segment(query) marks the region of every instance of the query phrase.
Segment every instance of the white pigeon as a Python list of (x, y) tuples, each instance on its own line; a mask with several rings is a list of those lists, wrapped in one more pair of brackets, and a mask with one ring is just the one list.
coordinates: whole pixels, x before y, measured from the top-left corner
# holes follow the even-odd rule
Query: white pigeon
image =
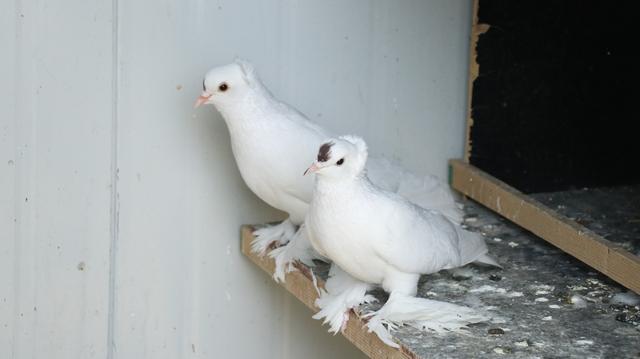
[(400, 196), (377, 187), (366, 177), (367, 147), (363, 140), (352, 135), (326, 141), (320, 146), (316, 161), (306, 171), (316, 173), (314, 195), (305, 222), (309, 241), (320, 254), (328, 258), (343, 271), (333, 269), (324, 293), (316, 303), (322, 310), (313, 317), (331, 323), (331, 330), (336, 332), (343, 327), (348, 316), (344, 312), (358, 305), (358, 301), (371, 301), (364, 293), (374, 285), (378, 285), (391, 294), (389, 300), (380, 310), (372, 314), (367, 326), (387, 344), (397, 347), (383, 324), (392, 329), (402, 324), (439, 331), (457, 329), (486, 318), (470, 308), (416, 297), (418, 280), (421, 274), (428, 274), (477, 262), (499, 266), (487, 253), (488, 249), (481, 235), (464, 230), (436, 211), (422, 208)]
[[(312, 196), (313, 188), (312, 178), (302, 176), (300, 171), (316, 153), (319, 145), (332, 134), (311, 122), (301, 113), (292, 107), (277, 100), (259, 80), (252, 66), (247, 61), (237, 60), (231, 64), (214, 68), (207, 72), (203, 82), (203, 90), (194, 107), (204, 104), (213, 104), (222, 115), (229, 130), (233, 154), (242, 177), (248, 186), (257, 196), (270, 205), (287, 213), (289, 217), (280, 224), (256, 230), (252, 250), (257, 253), (265, 254), (269, 248), (289, 242), (286, 246), (275, 249), (268, 254), (276, 259), (275, 280), (284, 280), (284, 272), (295, 269), (290, 264), (296, 259), (312, 266), (313, 252), (304, 231), (296, 231), (296, 227), (302, 225)], [(425, 207), (440, 210), (455, 221), (461, 221), (462, 215), (448, 186), (433, 176), (417, 177), (388, 160), (371, 158), (369, 169), (372, 180), (383, 188), (400, 194)]]

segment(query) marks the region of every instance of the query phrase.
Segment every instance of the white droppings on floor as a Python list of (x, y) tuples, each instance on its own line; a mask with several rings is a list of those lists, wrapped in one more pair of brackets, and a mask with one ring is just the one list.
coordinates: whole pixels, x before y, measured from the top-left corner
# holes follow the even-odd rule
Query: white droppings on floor
[(579, 285), (574, 285), (576, 286), (568, 286), (569, 289), (573, 291), (579, 291), (586, 290), (587, 288), (583, 286)]
[(452, 275), (457, 277), (472, 278), (477, 279), (483, 277), (478, 276), (477, 271), (469, 267), (462, 267), (458, 268), (450, 269), (449, 272), (453, 274)]
[(503, 348), (497, 347), (493, 349), (493, 353), (494, 352), (497, 354), (502, 354), (500, 355), (506, 354), (505, 350)]
[(576, 342), (574, 342), (578, 345), (592, 345), (595, 343), (591, 340), (582, 339), (580, 340), (576, 340)]
[(532, 290), (541, 291), (545, 291), (550, 292), (554, 290), (555, 288), (555, 286), (553, 286), (545, 284), (535, 284), (530, 286), (529, 286)]
[(610, 302), (614, 304), (624, 304), (634, 306), (640, 304), (640, 296), (630, 291), (628, 292), (623, 292), (615, 294), (611, 299)]
[[(504, 324), (508, 321), (504, 318), (500, 317), (494, 317), (496, 318), (491, 318), (491, 322), (495, 324)], [(503, 329), (506, 331), (509, 331), (505, 329)]]
[(507, 294), (507, 297), (515, 298), (516, 297), (522, 297), (524, 295), (523, 293), (518, 291), (513, 291), (515, 292), (511, 292)]
[(582, 296), (578, 295), (573, 295), (570, 299), (571, 304), (572, 304), (577, 308), (583, 308), (587, 307), (587, 302)]
[(489, 285), (483, 285), (483, 286), (469, 290), (469, 292), (474, 293), (482, 293), (493, 292), (499, 294), (505, 294), (507, 293), (506, 289), (493, 286)]

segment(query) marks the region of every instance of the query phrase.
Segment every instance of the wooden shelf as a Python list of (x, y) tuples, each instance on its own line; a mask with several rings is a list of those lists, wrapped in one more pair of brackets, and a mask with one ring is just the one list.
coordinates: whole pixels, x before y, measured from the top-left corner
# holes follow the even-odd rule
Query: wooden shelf
[(454, 160), (450, 162), (452, 169), (451, 183), (452, 187), (547, 241), (637, 293), (640, 293), (640, 258), (581, 224), (562, 215), (528, 195), (524, 194), (503, 182), (475, 167), (460, 160)]

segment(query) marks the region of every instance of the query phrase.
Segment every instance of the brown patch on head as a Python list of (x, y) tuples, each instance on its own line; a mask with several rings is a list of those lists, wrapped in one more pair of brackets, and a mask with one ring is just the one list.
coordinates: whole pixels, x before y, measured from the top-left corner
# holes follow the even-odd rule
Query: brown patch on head
[(330, 157), (330, 153), (331, 147), (335, 144), (332, 142), (329, 142), (322, 144), (319, 150), (317, 157), (317, 161), (322, 162), (327, 162)]

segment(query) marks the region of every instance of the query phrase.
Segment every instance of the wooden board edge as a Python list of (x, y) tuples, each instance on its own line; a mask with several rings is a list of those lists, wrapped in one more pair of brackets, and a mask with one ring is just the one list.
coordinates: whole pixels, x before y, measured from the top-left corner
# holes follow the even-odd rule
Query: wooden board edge
[(451, 184), (453, 188), (494, 211), (513, 222), (528, 230), (626, 287), (640, 294), (640, 258), (630, 253), (614, 243), (607, 240), (587, 228), (568, 218), (479, 169), (461, 160), (450, 160)]
[(473, 118), (472, 107), (473, 89), (474, 83), (479, 73), (479, 65), (477, 61), (477, 44), (480, 35), (488, 31), (490, 25), (484, 24), (478, 24), (478, 18), (479, 0), (473, 0), (472, 9), (470, 33), (469, 56), (469, 67), (467, 87), (467, 119), (465, 137), (465, 145), (463, 158), (465, 162), (469, 163), (472, 148), (471, 137), (471, 130), (474, 122)]
[[(359, 314), (352, 311), (349, 318), (345, 331), (341, 334), (366, 355), (371, 358), (382, 359), (416, 359), (418, 358), (410, 349), (403, 346), (399, 349), (392, 348), (383, 343), (374, 333), (369, 333), (362, 318), (360, 318)], [(316, 314), (318, 310), (314, 304), (318, 295), (312, 281), (312, 274), (309, 268), (301, 264), (295, 264), (298, 270), (287, 274), (285, 278), (285, 283), (280, 284)], [(249, 225), (245, 225), (241, 227), (241, 252), (260, 268), (272, 277), (275, 267), (275, 261), (267, 256), (259, 256), (251, 251), (251, 243), (254, 237), (253, 235), (254, 227)], [(320, 288), (324, 288), (324, 281), (318, 277), (317, 282)]]

